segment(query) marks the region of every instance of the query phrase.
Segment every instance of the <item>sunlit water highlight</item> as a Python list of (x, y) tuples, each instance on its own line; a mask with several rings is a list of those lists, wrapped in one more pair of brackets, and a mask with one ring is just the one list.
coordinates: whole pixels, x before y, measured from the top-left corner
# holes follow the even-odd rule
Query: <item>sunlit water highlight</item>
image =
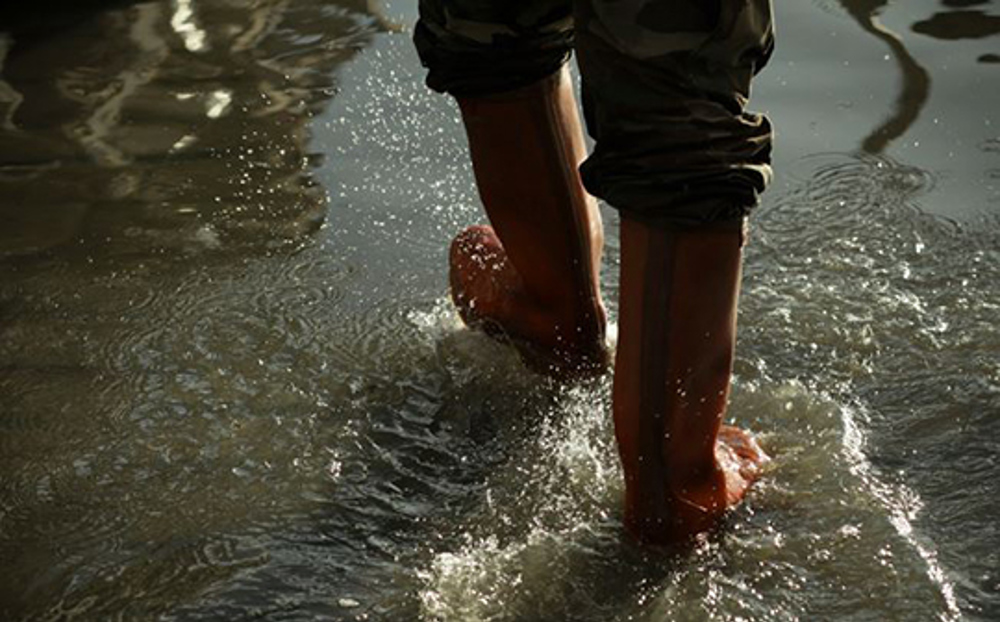
[[(981, 128), (943, 138), (918, 125), (915, 136), (976, 165), (956, 171), (905, 146), (876, 154), (857, 150), (894, 98), (870, 101), (850, 88), (854, 76), (894, 76), (877, 62), (849, 74), (813, 30), (883, 51), (832, 2), (778, 7), (789, 42), (757, 84), (759, 107), (770, 109), (779, 127), (778, 182), (755, 219), (747, 256), (731, 421), (756, 431), (774, 462), (727, 526), (688, 554), (669, 556), (639, 549), (622, 537), (619, 503), (622, 491), (610, 420), (610, 377), (563, 387), (527, 372), (511, 349), (461, 327), (445, 296), (444, 251), (452, 233), (480, 217), (455, 109), (424, 90), (410, 43), (366, 4), (263, 3), (248, 13), (192, 2), (139, 4), (78, 22), (61, 35), (80, 46), (80, 59), (16, 57), (17, 34), (3, 46), (3, 193), (0, 272), (0, 556), (9, 572), (0, 582), (0, 617), (13, 619), (724, 620), (990, 620), (1000, 613), (1000, 540), (996, 480), (1000, 413), (1000, 228), (988, 186), (956, 191), (955, 177), (986, 179), (997, 166), (996, 134)], [(962, 126), (939, 101), (963, 98), (932, 65), (933, 89), (923, 117)], [(616, 301), (618, 245), (614, 214), (606, 210), (609, 237), (602, 281), (608, 302)], [(25, 72), (35, 66), (72, 78), (87, 75), (64, 100)], [(823, 88), (802, 86), (815, 74), (835, 80), (850, 108), (831, 107)], [(926, 62), (900, 14), (886, 10), (880, 17)], [(121, 65), (101, 70), (92, 62), (115, 40), (138, 41), (115, 51)], [(412, 21), (414, 8), (395, 2), (389, 16)], [(981, 121), (999, 109), (984, 98)]]

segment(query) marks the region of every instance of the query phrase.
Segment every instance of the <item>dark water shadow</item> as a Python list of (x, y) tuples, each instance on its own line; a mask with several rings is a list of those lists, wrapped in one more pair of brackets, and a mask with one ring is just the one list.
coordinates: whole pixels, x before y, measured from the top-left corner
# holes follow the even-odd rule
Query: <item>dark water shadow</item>
[(942, 0), (942, 4), (951, 8), (965, 8), (975, 6), (988, 5), (991, 0)]
[(989, 15), (977, 10), (960, 10), (937, 13), (930, 18), (913, 24), (912, 30), (917, 33), (944, 40), (982, 39), (1000, 34), (1000, 17)]
[(907, 132), (919, 116), (929, 97), (931, 81), (928, 71), (916, 61), (904, 44), (901, 36), (882, 25), (877, 18), (879, 12), (888, 4), (888, 0), (839, 0), (840, 4), (862, 29), (882, 41), (888, 46), (901, 73), (902, 85), (889, 116), (862, 141), (861, 150), (871, 154), (882, 154), (889, 144)]

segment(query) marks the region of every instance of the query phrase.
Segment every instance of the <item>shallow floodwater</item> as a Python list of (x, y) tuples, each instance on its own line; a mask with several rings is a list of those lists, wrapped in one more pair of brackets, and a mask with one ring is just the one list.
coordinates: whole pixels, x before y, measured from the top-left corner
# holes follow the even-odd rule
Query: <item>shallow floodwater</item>
[[(446, 299), (445, 249), (456, 230), (481, 219), (455, 106), (426, 90), (408, 36), (417, 3), (295, 0), (63, 3), (44, 0), (0, 13), (0, 307), (0, 619), (49, 620), (992, 620), (1000, 618), (1000, 74), (1000, 4), (987, 0), (778, 0), (778, 53), (756, 83), (753, 108), (769, 112), (776, 126), (776, 181), (757, 214), (747, 260), (731, 421), (755, 430), (774, 460), (762, 481), (724, 529), (686, 555), (666, 556), (639, 550), (623, 538), (619, 507), (622, 485), (610, 427), (610, 379), (560, 387), (528, 372), (508, 348), (462, 328)], [(618, 246), (616, 215), (605, 209), (609, 235), (602, 284), (615, 316)]]

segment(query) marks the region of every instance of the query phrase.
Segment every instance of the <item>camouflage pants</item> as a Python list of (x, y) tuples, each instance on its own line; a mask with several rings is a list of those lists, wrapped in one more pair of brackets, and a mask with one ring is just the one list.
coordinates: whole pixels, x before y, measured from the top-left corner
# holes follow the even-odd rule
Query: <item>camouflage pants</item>
[(771, 126), (765, 117), (745, 111), (752, 77), (766, 62), (774, 45), (770, 0), (420, 0), (420, 17), (414, 37), (432, 89), (460, 97), (481, 96), (518, 88), (558, 71), (575, 47), (583, 83), (583, 107), (588, 130), (597, 145), (580, 170), (588, 191), (636, 218), (682, 225), (735, 219), (748, 214), (770, 179)]

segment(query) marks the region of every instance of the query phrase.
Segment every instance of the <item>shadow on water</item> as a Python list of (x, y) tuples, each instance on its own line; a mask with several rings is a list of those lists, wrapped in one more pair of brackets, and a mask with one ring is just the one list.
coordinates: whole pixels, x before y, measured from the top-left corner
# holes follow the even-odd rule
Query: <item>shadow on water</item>
[(862, 29), (885, 43), (889, 48), (900, 71), (902, 80), (901, 89), (896, 99), (892, 113), (875, 129), (864, 138), (861, 145), (863, 151), (873, 154), (883, 153), (888, 145), (894, 140), (904, 135), (917, 119), (929, 96), (931, 81), (929, 72), (916, 61), (904, 44), (901, 36), (881, 24), (878, 19), (879, 12), (888, 4), (888, 0), (838, 0), (844, 9), (859, 25)]
[[(863, 139), (860, 149), (871, 154), (883, 154), (889, 144), (904, 135), (917, 120), (929, 97), (932, 82), (929, 71), (916, 60), (905, 44), (902, 35), (888, 28), (878, 20), (878, 16), (889, 4), (888, 0), (837, 0), (844, 10), (866, 32), (883, 42), (889, 49), (900, 72), (901, 86), (890, 115)], [(989, 0), (943, 0), (943, 4), (951, 10), (937, 13), (931, 17), (912, 24), (911, 28), (914, 33), (948, 41), (988, 38), (1000, 34), (1000, 17), (987, 14), (979, 10), (969, 10), (970, 6), (989, 5)], [(987, 64), (1000, 62), (1000, 54), (981, 54), (976, 61)]]
[(914, 32), (944, 40), (977, 39), (994, 36), (1000, 33), (1000, 16), (994, 16), (988, 15), (981, 11), (963, 10), (938, 13), (928, 19), (915, 23), (912, 28)]
[[(955, 10), (936, 14), (930, 18), (916, 23), (912, 26), (913, 32), (943, 40), (978, 39), (990, 37), (1000, 34), (1000, 17), (986, 14), (978, 10), (961, 10), (977, 6), (989, 5), (991, 0), (941, 0), (944, 5)], [(986, 64), (1000, 63), (1000, 54), (988, 53), (979, 56), (976, 61)]]

